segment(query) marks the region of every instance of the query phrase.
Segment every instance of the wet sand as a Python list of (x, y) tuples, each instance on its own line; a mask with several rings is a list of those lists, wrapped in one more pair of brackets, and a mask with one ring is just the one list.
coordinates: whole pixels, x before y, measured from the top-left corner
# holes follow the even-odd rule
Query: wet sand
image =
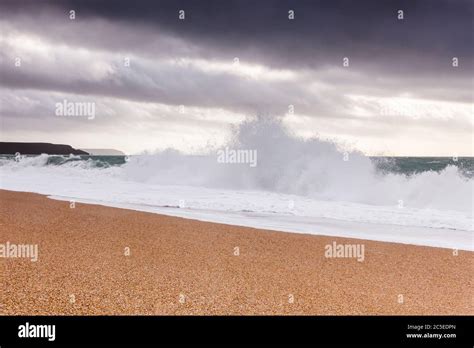
[[(76, 203), (75, 208), (70, 208), (69, 202), (51, 200), (41, 195), (0, 190), (0, 244), (38, 244), (38, 260), (33, 262), (26, 258), (0, 257), (0, 313), (4, 315), (117, 315), (122, 314), (165, 315), (294, 314), (317, 315), (402, 314), (474, 314), (474, 253), (445, 249), (352, 239), (268, 231), (192, 220), (94, 205)], [(364, 245), (364, 259), (361, 263), (355, 258), (325, 258), (325, 246), (338, 243)]]

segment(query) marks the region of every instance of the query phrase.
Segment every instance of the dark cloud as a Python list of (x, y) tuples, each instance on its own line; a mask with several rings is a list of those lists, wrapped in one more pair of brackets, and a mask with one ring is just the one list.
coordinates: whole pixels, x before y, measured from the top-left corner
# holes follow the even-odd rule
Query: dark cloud
[[(55, 9), (64, 13), (71, 9), (76, 11), (78, 22), (89, 19), (103, 19), (127, 26), (132, 30), (136, 27), (148, 27), (158, 35), (165, 33), (209, 48), (209, 57), (218, 49), (222, 53), (254, 61), (264, 61), (270, 66), (301, 68), (312, 68), (325, 64), (339, 64), (342, 57), (349, 56), (358, 66), (370, 66), (373, 70), (375, 65), (398, 73), (416, 70), (420, 73), (449, 66), (449, 61), (454, 55), (464, 60), (459, 69), (472, 70), (473, 48), (472, 23), (474, 4), (471, 0), (408, 0), (362, 1), (340, 0), (302, 0), (298, 1), (282, 0), (251, 1), (247, 0), (221, 1), (216, 0), (194, 1), (105, 1), (101, 0), (89, 1), (65, 1), (10, 1), (3, 3), (2, 9), (7, 16), (9, 12), (35, 15)], [(178, 12), (181, 8), (186, 11), (186, 20), (178, 21)], [(287, 18), (289, 9), (295, 10), (295, 20), (291, 21)], [(398, 9), (403, 10), (405, 18), (402, 22), (397, 19)]]
[[(99, 118), (93, 127), (128, 125), (134, 117), (133, 111), (122, 107), (117, 101), (146, 104), (156, 103), (174, 107), (180, 105), (210, 109), (221, 109), (246, 115), (265, 113), (276, 116), (285, 114), (292, 103), (298, 114), (311, 117), (333, 132), (352, 135), (384, 136), (398, 125), (397, 133), (404, 133), (399, 115), (371, 118), (358, 117), (353, 114), (358, 108), (377, 113), (378, 106), (371, 102), (354, 101), (353, 94), (382, 98), (403, 96), (439, 101), (472, 103), (474, 61), (472, 24), (474, 2), (470, 0), (319, 0), (256, 0), (220, 1), (216, 0), (130, 1), (37, 1), (5, 0), (0, 3), (0, 21), (3, 35), (0, 42), (0, 84), (8, 93), (8, 107), (2, 110), (2, 124), (12, 129), (49, 129), (50, 107), (56, 99), (66, 95), (72, 98), (93, 100), (115, 109), (115, 122)], [(464, 134), (471, 124), (464, 115), (443, 127), (443, 119), (405, 119), (404, 125), (413, 129), (422, 128)], [(231, 63), (235, 56), (244, 64), (257, 65), (265, 70), (258, 76), (236, 74), (217, 65)], [(171, 112), (156, 111), (139, 121), (151, 128), (154, 118), (164, 124), (175, 123)], [(195, 116), (180, 117), (181, 125), (192, 126), (200, 122), (212, 128), (221, 121), (203, 121)], [(13, 59), (22, 52), (27, 52), (21, 69), (13, 68)], [(293, 74), (293, 78), (270, 78), (280, 70)], [(55, 127), (66, 130), (70, 121), (55, 119)], [(132, 66), (124, 70), (121, 59), (131, 56)], [(76, 21), (68, 20), (68, 10), (76, 10)], [(342, 68), (342, 57), (350, 58), (350, 68)], [(178, 12), (181, 8), (187, 14), (184, 21), (178, 20)], [(404, 10), (405, 20), (397, 20), (397, 10)], [(452, 68), (452, 57), (459, 57), (459, 67)], [(289, 9), (295, 10), (295, 21), (287, 18)], [(180, 59), (189, 59), (193, 64), (178, 64)], [(35, 121), (30, 120), (35, 109), (39, 112)], [(28, 103), (20, 98), (27, 95)], [(17, 92), (19, 99), (11, 98)], [(40, 42), (28, 38), (40, 38)]]

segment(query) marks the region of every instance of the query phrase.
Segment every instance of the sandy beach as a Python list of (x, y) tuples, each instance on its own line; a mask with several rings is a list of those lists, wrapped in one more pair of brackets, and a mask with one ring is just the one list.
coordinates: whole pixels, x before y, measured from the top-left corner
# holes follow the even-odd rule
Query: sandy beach
[[(184, 219), (148, 213), (77, 203), (72, 209), (69, 202), (52, 200), (42, 195), (0, 190), (0, 243), (38, 245), (38, 260), (34, 262), (27, 258), (13, 257), (0, 257), (0, 314), (7, 315), (106, 315), (132, 314), (157, 315), (302, 314), (306, 315), (419, 314), (427, 315), (474, 314), (474, 289), (473, 284), (474, 256), (472, 252), (426, 247), (361, 240), (267, 231)], [(325, 247), (334, 243), (364, 245), (364, 258), (362, 262), (354, 258), (329, 258), (325, 256)]]

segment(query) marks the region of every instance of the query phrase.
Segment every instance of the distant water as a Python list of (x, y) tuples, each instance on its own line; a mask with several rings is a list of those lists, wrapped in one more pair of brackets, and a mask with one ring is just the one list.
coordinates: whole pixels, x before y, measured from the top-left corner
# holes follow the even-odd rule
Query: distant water
[[(374, 164), (380, 174), (386, 174), (390, 173), (410, 176), (416, 174), (433, 171), (438, 173), (444, 170), (449, 166), (453, 166), (457, 168), (461, 174), (467, 178), (474, 178), (474, 157), (461, 157), (457, 158), (449, 157), (369, 157)], [(71, 165), (71, 162), (81, 162), (93, 168), (106, 168), (123, 165), (134, 156), (74, 156), (50, 155), (38, 161), (37, 165), (54, 165), (58, 166), (66, 164)], [(5, 164), (9, 161), (15, 161), (15, 156), (11, 155), (0, 155), (0, 164)], [(23, 156), (23, 159), (31, 159), (30, 164), (35, 165), (35, 158), (39, 160), (40, 156)]]
[(449, 166), (456, 166), (461, 174), (468, 178), (474, 178), (474, 157), (461, 157), (457, 158), (449, 157), (371, 157), (371, 159), (375, 164), (379, 171), (398, 174), (411, 175), (430, 171), (439, 172), (443, 171)]
[(80, 162), (89, 163), (91, 167), (102, 168), (107, 168), (113, 166), (119, 166), (125, 164), (127, 157), (125, 156), (99, 156), (71, 155), (67, 156), (63, 155), (44, 155), (40, 156), (24, 155), (20, 157), (16, 157), (13, 155), (0, 155), (0, 165), (4, 160), (3, 164), (7, 164), (5, 161), (23, 162), (32, 165), (38, 165), (43, 166), (54, 165), (58, 166), (66, 164), (69, 165), (74, 162)]

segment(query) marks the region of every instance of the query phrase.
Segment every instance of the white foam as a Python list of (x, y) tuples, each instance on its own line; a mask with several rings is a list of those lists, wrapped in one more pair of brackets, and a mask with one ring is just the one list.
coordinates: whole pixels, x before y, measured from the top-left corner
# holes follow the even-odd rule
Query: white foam
[[(346, 202), (322, 201), (306, 197), (261, 191), (243, 191), (184, 186), (147, 184), (124, 180), (118, 175), (105, 174), (107, 169), (88, 170), (89, 175), (79, 174), (76, 168), (46, 168), (26, 169), (27, 173), (18, 171), (2, 172), (0, 187), (8, 190), (35, 192), (49, 195), (53, 198), (66, 200), (73, 199), (79, 202), (92, 203), (208, 221), (283, 231), (351, 237), (356, 238), (469, 250), (473, 250), (472, 216), (464, 212), (429, 209), (401, 208), (395, 206), (377, 206)], [(177, 208), (180, 204), (184, 204), (184, 209)]]

